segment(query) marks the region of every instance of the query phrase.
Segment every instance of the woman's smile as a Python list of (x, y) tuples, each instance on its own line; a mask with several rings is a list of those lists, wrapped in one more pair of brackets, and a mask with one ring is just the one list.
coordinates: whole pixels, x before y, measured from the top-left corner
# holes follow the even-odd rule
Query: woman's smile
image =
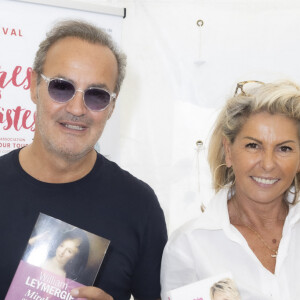
[(252, 176), (250, 176), (254, 181), (260, 184), (265, 185), (272, 185), (278, 182), (280, 180), (278, 179), (272, 179), (260, 177)]

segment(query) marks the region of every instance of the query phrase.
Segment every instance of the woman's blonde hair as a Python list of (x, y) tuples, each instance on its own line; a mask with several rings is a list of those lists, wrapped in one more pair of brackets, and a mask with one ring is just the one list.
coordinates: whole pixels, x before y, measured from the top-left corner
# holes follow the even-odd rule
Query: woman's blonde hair
[[(238, 134), (250, 115), (261, 112), (267, 112), (271, 114), (279, 114), (294, 120), (298, 127), (298, 136), (300, 141), (300, 87), (291, 81), (282, 81), (282, 82), (262, 84), (252, 89), (247, 94), (242, 90), (241, 94), (236, 95), (228, 100), (219, 115), (215, 123), (209, 144), (208, 155), (208, 160), (213, 177), (213, 187), (216, 192), (227, 184), (234, 185), (235, 177), (232, 168), (227, 168), (225, 162), (225, 154), (223, 146), (223, 139), (225, 138), (232, 144)], [(294, 202), (298, 199), (300, 178), (299, 172), (291, 186), (294, 186), (295, 192)]]

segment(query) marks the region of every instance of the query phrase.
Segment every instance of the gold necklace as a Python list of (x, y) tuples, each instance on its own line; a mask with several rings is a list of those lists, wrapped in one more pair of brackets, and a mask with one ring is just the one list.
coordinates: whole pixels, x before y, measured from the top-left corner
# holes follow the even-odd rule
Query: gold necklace
[[(258, 238), (264, 245), (264, 246), (272, 252), (274, 253), (270, 255), (272, 256), (271, 257), (276, 259), (278, 254), (278, 247), (277, 250), (272, 249), (266, 242), (259, 233), (248, 225), (243, 222), (240, 216), (240, 213), (235, 204), (234, 198), (233, 200), (232, 198), (233, 205), (237, 213), (237, 216), (243, 226), (245, 226), (255, 234)], [(288, 214), (288, 207), (286, 213)]]
[(277, 258), (278, 250), (279, 249), (275, 250), (270, 247), (269, 246), (258, 232), (246, 224), (242, 222), (240, 218), (239, 218), (242, 224), (252, 231), (259, 239), (264, 245), (267, 248), (272, 252), (275, 254), (271, 254), (272, 259), (273, 258)]

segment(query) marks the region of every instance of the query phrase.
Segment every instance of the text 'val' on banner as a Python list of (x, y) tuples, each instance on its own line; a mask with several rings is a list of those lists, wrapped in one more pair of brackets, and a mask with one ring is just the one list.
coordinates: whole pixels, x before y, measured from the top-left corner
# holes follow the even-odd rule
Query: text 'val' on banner
[[(0, 156), (14, 149), (19, 148), (31, 143), (35, 129), (35, 106), (30, 97), (30, 78), (34, 57), (40, 43), (45, 37), (46, 33), (56, 22), (69, 19), (84, 20), (92, 23), (107, 31), (118, 44), (121, 45), (121, 36), (122, 22), (125, 15), (125, 8), (112, 8), (95, 5), (89, 5), (82, 1), (82, 3), (69, 0), (62, 3), (58, 0), (40, 0), (22, 1), (0, 0), (0, 58)], [(101, 152), (113, 158), (118, 155), (115, 151), (119, 138), (119, 119), (116, 115), (113, 120), (106, 130), (106, 135), (101, 140)]]

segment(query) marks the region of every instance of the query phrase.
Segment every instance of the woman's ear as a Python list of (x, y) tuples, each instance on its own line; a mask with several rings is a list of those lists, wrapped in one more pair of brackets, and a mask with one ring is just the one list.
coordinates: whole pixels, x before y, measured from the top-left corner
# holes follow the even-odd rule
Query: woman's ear
[(37, 82), (38, 76), (36, 72), (32, 70), (31, 75), (30, 92), (31, 98), (34, 103), (37, 104), (38, 96), (38, 87)]
[(225, 137), (224, 136), (222, 141), (224, 150), (225, 158), (225, 162), (227, 167), (230, 168), (232, 165), (232, 160), (231, 145), (230, 141)]

